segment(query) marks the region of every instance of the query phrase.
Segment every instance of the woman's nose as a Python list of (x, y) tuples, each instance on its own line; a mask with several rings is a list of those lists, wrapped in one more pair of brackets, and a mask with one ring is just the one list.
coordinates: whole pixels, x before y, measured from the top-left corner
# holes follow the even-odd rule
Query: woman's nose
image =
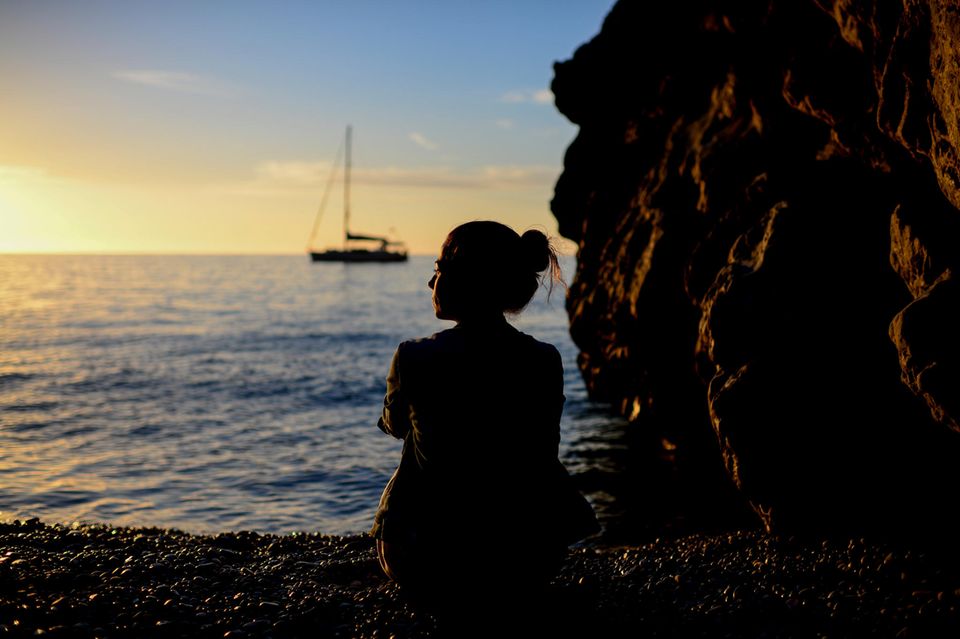
[(435, 274), (427, 281), (428, 288), (433, 289), (436, 281), (436, 274)]

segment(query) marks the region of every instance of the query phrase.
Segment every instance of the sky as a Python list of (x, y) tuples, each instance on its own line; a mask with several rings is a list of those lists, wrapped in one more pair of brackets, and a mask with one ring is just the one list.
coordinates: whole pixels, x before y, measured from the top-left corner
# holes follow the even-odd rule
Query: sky
[[(549, 203), (566, 148), (577, 129), (555, 110), (549, 89), (553, 62), (567, 59), (599, 30), (614, 0), (421, 0), (203, 1), (0, 0), (0, 252), (109, 253), (303, 253), (346, 126), (353, 126), (352, 232), (390, 235), (405, 242), (414, 254), (435, 254), (449, 229), (471, 219), (497, 219), (521, 231), (532, 226), (557, 234)], [(342, 189), (337, 181), (321, 219), (315, 247), (337, 246), (342, 240)]]

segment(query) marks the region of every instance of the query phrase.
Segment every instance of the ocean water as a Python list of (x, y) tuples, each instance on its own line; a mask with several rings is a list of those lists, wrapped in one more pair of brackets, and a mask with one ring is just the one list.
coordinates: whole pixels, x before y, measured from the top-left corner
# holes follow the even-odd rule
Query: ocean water
[[(178, 528), (193, 532), (248, 530), (277, 533), (306, 530), (343, 534), (368, 530), (381, 490), (398, 462), (401, 443), (376, 429), (391, 355), (401, 340), (430, 334), (452, 325), (433, 318), (427, 281), (432, 272), (433, 257), (415, 257), (405, 264), (313, 264), (304, 256), (0, 256), (0, 520), (36, 516), (50, 522), (90, 521)], [(557, 346), (564, 358), (566, 406), (562, 423), (561, 458), (574, 475), (592, 472), (614, 441), (617, 428), (605, 408), (590, 403), (575, 364), (577, 352), (568, 335), (562, 288), (548, 301), (544, 290), (514, 323), (521, 330)], [(596, 490), (587, 496), (602, 510), (610, 497)], [(564, 272), (572, 274), (572, 258), (566, 259)]]

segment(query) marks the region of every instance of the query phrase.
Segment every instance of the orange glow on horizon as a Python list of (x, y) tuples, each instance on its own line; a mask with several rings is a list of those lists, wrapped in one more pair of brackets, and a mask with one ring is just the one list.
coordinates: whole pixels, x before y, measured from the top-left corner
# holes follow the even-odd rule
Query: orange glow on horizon
[[(94, 183), (34, 175), (7, 177), (0, 181), (0, 217), (5, 231), (0, 236), (0, 253), (209, 253), (298, 254), (304, 252), (319, 197), (314, 188), (295, 188), (255, 193), (242, 185), (170, 185)], [(472, 219), (497, 219), (521, 231), (535, 225), (556, 236), (556, 224), (546, 208), (550, 192), (544, 187), (508, 190), (358, 185), (353, 202), (355, 228), (369, 232), (395, 232), (395, 236), (406, 243), (412, 254), (434, 255), (450, 228)], [(334, 200), (322, 218), (316, 243), (318, 247), (335, 246), (341, 242), (342, 218)], [(559, 241), (565, 254), (575, 249), (569, 241)]]

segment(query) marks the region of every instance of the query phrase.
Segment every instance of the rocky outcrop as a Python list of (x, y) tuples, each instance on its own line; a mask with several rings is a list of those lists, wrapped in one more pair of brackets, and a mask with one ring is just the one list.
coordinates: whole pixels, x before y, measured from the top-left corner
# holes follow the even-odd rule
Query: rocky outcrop
[(580, 366), (593, 397), (611, 402), (638, 427), (658, 434), (652, 439), (676, 450), (681, 470), (709, 491), (720, 463), (768, 528), (948, 529), (952, 496), (960, 486), (960, 310), (960, 250), (960, 11), (946, 0), (907, 0), (889, 3), (843, 0), (652, 3), (621, 0), (607, 18), (600, 34), (555, 68), (553, 87), (558, 109), (581, 129), (568, 150), (552, 204), (562, 234), (579, 243), (577, 274), (567, 297), (573, 338), (581, 350)]

